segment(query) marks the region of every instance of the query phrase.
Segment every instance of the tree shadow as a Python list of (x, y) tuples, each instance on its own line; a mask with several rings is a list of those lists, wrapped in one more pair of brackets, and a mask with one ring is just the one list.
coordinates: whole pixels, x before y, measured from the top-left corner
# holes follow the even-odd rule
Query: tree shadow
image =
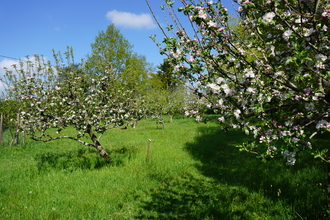
[(197, 137), (195, 143), (187, 143), (186, 148), (196, 160), (202, 161), (202, 165), (196, 165), (199, 170), (206, 176), (211, 177), (219, 182), (227, 184), (231, 186), (242, 186), (247, 188), (252, 192), (257, 192), (262, 193), (265, 197), (270, 199), (274, 202), (283, 204), (287, 207), (291, 208), (294, 215), (310, 219), (319, 219), (324, 217), (327, 203), (325, 190), (326, 182), (326, 167), (324, 163), (313, 159), (309, 154), (301, 154), (298, 162), (293, 166), (286, 165), (284, 159), (275, 159), (265, 162), (255, 158), (255, 155), (245, 152), (241, 152), (235, 147), (250, 138), (240, 132), (234, 131), (225, 132), (208, 128), (200, 128), (201, 135)]
[(150, 201), (143, 201), (142, 210), (137, 218), (142, 219), (327, 219), (325, 212), (327, 203), (325, 190), (326, 180), (326, 170), (324, 164), (312, 160), (311, 156), (303, 155), (295, 166), (287, 166), (283, 160), (272, 160), (265, 163), (251, 154), (239, 151), (235, 146), (241, 144), (248, 137), (240, 132), (232, 131), (223, 132), (219, 129), (202, 127), (199, 131), (199, 136), (192, 142), (186, 144), (186, 150), (198, 161), (195, 165), (204, 178), (187, 174), (164, 181), (162, 186), (151, 190)]
[(84, 146), (68, 151), (64, 152), (50, 151), (37, 154), (34, 158), (36, 162), (37, 168), (40, 171), (48, 171), (52, 169), (58, 170), (62, 170), (71, 172), (78, 169), (99, 169), (106, 166), (122, 166), (128, 161), (136, 156), (138, 149), (133, 146), (125, 145), (125, 146), (117, 148), (112, 149), (109, 154), (113, 161), (109, 165), (109, 162), (99, 155), (97, 151), (93, 148), (89, 148)]
[(62, 152), (50, 151), (37, 154), (34, 158), (37, 163), (36, 165), (39, 171), (43, 172), (44, 171), (48, 171), (52, 169), (59, 170), (67, 171), (71, 172), (78, 169), (98, 169), (108, 164), (106, 160), (98, 155), (94, 149), (84, 148), (79, 146), (78, 149), (70, 150), (71, 151)]
[(248, 192), (237, 189), (233, 189), (229, 192), (222, 186), (215, 181), (209, 180), (186, 173), (184, 175), (165, 180), (161, 186), (155, 188), (151, 191), (149, 200), (142, 201), (142, 208), (143, 208), (135, 218), (138, 219), (215, 219), (249, 219), (253, 214), (248, 210), (248, 206), (242, 208), (236, 209), (233, 203), (227, 201), (247, 201), (248, 197)]

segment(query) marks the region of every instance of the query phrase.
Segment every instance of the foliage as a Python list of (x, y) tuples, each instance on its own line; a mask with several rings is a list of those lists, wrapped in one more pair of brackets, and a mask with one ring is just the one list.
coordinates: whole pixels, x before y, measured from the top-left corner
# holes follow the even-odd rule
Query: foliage
[(152, 78), (155, 78), (155, 81), (158, 81), (158, 87), (161, 89), (168, 90), (172, 91), (178, 88), (185, 83), (182, 77), (175, 72), (174, 73), (173, 66), (168, 61), (164, 60), (164, 62), (159, 65), (158, 68), (157, 74), (153, 75)]
[(0, 112), (3, 116), (3, 121), (5, 130), (7, 128), (12, 130), (15, 129), (19, 103), (13, 100), (2, 100), (0, 103)]
[(7, 129), (9, 129), (12, 138), (11, 142), (11, 146), (12, 144), (16, 145), (19, 144), (19, 137), (20, 137), (18, 129), (19, 119), (18, 115), (19, 107), (19, 102), (18, 102), (14, 100), (7, 99), (0, 101), (0, 113), (2, 117), (2, 123), (1, 125), (3, 130), (0, 132), (2, 132)]
[(99, 32), (96, 38), (95, 37), (95, 42), (91, 44), (92, 54), (88, 56), (87, 62), (92, 71), (96, 74), (102, 74), (105, 67), (112, 68), (115, 74), (121, 73), (125, 68), (128, 60), (131, 56), (132, 48), (133, 46), (129, 43), (115, 26), (114, 24), (110, 24), (105, 32), (103, 31)]
[[(231, 127), (242, 129), (245, 133), (254, 135), (256, 144), (250, 145), (250, 149), (241, 147), (259, 155), (263, 158), (285, 157), (288, 164), (295, 164), (297, 154), (302, 151), (312, 149), (311, 140), (316, 134), (328, 130), (330, 124), (328, 120), (330, 79), (329, 70), (329, 49), (330, 5), (328, 0), (307, 1), (289, 0), (291, 1), (253, 0), (251, 1), (237, 1), (239, 16), (239, 30), (236, 35), (228, 21), (228, 10), (218, 1), (181, 1), (183, 7), (178, 7), (178, 11), (187, 17), (193, 28), (191, 31), (179, 21), (173, 1), (167, 1), (163, 9), (167, 8), (173, 21), (167, 28), (172, 34), (175, 26), (177, 32), (172, 36), (162, 29), (165, 35), (163, 47), (159, 51), (167, 56), (167, 61), (172, 63), (175, 70), (189, 80), (195, 83), (195, 92), (200, 96), (209, 100), (211, 107), (221, 114), (220, 120), (228, 122)], [(322, 146), (314, 146), (313, 150), (322, 149)], [(321, 158), (327, 162), (326, 155), (322, 154)], [(242, 37), (242, 30), (247, 37)]]
[(149, 64), (144, 56), (139, 55), (132, 50), (133, 46), (128, 41), (113, 24), (109, 24), (106, 31), (102, 31), (95, 37), (95, 42), (91, 44), (92, 54), (87, 56), (86, 66), (90, 74), (103, 74), (105, 69), (111, 68), (113, 73), (117, 80), (121, 82), (120, 86), (125, 89), (134, 91), (138, 95), (145, 89), (147, 77), (150, 70)]

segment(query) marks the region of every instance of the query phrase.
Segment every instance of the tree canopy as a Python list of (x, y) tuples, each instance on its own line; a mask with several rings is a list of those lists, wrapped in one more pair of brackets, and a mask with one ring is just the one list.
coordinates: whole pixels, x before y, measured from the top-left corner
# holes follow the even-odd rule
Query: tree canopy
[[(195, 92), (209, 100), (211, 106), (221, 114), (220, 121), (229, 123), (232, 128), (239, 128), (255, 137), (256, 144), (242, 145), (242, 149), (256, 153), (264, 158), (283, 156), (289, 164), (295, 164), (295, 155), (301, 151), (311, 149), (311, 139), (318, 133), (326, 131), (330, 128), (328, 118), (330, 81), (329, 76), (329, 5), (328, 0), (306, 1), (289, 0), (291, 1), (254, 0), (252, 1), (237, 1), (239, 17), (238, 28), (246, 34), (235, 33), (229, 21), (228, 10), (218, 1), (181, 1), (182, 5), (175, 8), (174, 1), (166, 1), (166, 5), (161, 8), (168, 10), (173, 22), (166, 28), (172, 32), (162, 31), (165, 35), (164, 44), (159, 44), (161, 53), (167, 56), (167, 61), (171, 63), (175, 71), (181, 74), (187, 79), (195, 83)], [(176, 14), (175, 9), (187, 16), (193, 30), (183, 27)], [(311, 152), (327, 161), (324, 153), (329, 149), (316, 145)]]
[(115, 77), (121, 82), (121, 87), (126, 89), (133, 90), (137, 93), (141, 93), (145, 86), (146, 80), (150, 71), (150, 64), (146, 60), (144, 56), (140, 55), (133, 51), (133, 46), (128, 41), (120, 32), (115, 26), (114, 24), (110, 24), (105, 31), (99, 32), (95, 39), (95, 42), (91, 44), (92, 53), (87, 56), (86, 66), (90, 74), (104, 74), (104, 69), (111, 68)]

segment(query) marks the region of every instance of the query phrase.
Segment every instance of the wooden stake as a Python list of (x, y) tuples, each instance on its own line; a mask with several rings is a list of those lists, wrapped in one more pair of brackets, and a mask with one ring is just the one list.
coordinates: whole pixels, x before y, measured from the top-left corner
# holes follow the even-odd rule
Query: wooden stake
[(147, 154), (146, 161), (149, 162), (150, 160), (150, 149), (151, 141), (152, 140), (148, 139), (148, 143)]
[(3, 132), (3, 116), (1, 113), (0, 120), (0, 145), (2, 145), (3, 141), (3, 134), (2, 136)]

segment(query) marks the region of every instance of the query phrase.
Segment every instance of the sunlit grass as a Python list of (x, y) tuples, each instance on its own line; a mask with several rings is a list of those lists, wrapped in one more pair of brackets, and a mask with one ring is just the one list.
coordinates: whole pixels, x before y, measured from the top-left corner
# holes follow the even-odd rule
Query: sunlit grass
[[(61, 140), (47, 143), (33, 142), (26, 140), (24, 145), (9, 147), (8, 144), (0, 147), (0, 219), (205, 219), (325, 219), (326, 197), (326, 173), (324, 164), (305, 155), (294, 167), (288, 167), (279, 160), (262, 163), (252, 155), (239, 151), (235, 146), (241, 143), (247, 137), (239, 132), (222, 132), (216, 123), (198, 124), (192, 119), (178, 119), (166, 124), (166, 129), (156, 128), (155, 121), (148, 119), (140, 122), (136, 129), (130, 128), (126, 130), (114, 129), (107, 132), (100, 141), (113, 159), (113, 164), (108, 164), (92, 149), (70, 140)], [(149, 138), (151, 142), (151, 153), (150, 162), (145, 161)]]

